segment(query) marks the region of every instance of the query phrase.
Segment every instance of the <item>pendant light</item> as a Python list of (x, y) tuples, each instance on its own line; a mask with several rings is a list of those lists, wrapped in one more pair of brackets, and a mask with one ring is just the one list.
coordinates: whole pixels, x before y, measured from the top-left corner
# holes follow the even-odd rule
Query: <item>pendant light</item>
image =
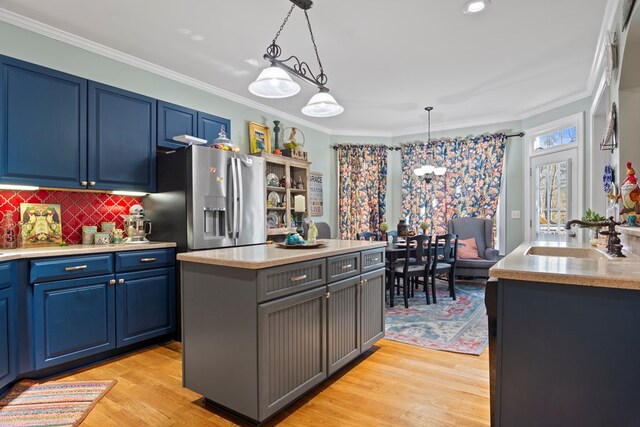
[[(428, 162), (418, 168), (414, 169), (413, 173), (420, 178), (424, 177), (425, 182), (430, 183), (434, 175), (435, 176), (443, 176), (446, 172), (446, 167), (434, 165), (434, 154), (435, 146), (427, 153), (431, 155), (431, 159), (426, 161)], [(428, 113), (428, 135), (426, 144), (428, 149), (431, 144), (430, 127), (430, 114), (434, 107), (425, 107), (425, 109)]]
[[(291, 79), (292, 75), (320, 89), (301, 110), (303, 114), (313, 117), (331, 117), (342, 113), (345, 109), (338, 104), (334, 97), (329, 94), (329, 90), (326, 86), (327, 80), (318, 52), (307, 11), (313, 4), (312, 0), (290, 0), (293, 4), (263, 57), (270, 62), (271, 66), (263, 70), (255, 81), (249, 85), (249, 91), (254, 95), (266, 98), (284, 98), (296, 95), (300, 90), (300, 86)], [(311, 70), (307, 62), (299, 60), (294, 54), (285, 60), (278, 59), (283, 51), (277, 43), (278, 38), (296, 6), (303, 10), (320, 71), (316, 76)]]

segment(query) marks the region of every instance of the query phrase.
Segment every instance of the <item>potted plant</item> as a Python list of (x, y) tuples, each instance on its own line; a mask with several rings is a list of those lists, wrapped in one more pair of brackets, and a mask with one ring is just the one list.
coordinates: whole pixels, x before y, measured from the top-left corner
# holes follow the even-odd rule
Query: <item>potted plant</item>
[[(584, 222), (593, 222), (591, 223), (604, 221), (607, 219), (596, 212), (588, 208), (585, 213), (581, 219)], [(593, 226), (581, 226), (581, 228), (589, 228), (589, 237), (591, 245), (596, 246), (598, 242), (599, 234), (599, 230), (603, 227)]]
[(429, 228), (429, 224), (426, 222), (424, 221), (419, 224), (419, 228), (422, 230), (423, 234), (426, 234), (426, 230)]
[(382, 222), (379, 227), (381, 234), (381, 240), (383, 241), (387, 241), (387, 236), (386, 232), (388, 231), (389, 227), (387, 223), (386, 222)]

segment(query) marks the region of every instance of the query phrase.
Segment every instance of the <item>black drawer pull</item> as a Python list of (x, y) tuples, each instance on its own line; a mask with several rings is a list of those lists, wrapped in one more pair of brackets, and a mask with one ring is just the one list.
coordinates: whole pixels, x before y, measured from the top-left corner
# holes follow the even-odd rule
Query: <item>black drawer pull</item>
[(144, 258), (140, 259), (140, 262), (152, 262), (157, 260), (157, 258)]
[(341, 267), (343, 271), (344, 270), (352, 268), (352, 264), (349, 264)]
[(305, 280), (307, 277), (306, 273), (305, 275), (304, 275), (293, 277), (290, 278), (290, 281), (293, 282)]
[(73, 271), (86, 269), (89, 266), (85, 265), (78, 265), (80, 266), (67, 267), (66, 266), (65, 271)]

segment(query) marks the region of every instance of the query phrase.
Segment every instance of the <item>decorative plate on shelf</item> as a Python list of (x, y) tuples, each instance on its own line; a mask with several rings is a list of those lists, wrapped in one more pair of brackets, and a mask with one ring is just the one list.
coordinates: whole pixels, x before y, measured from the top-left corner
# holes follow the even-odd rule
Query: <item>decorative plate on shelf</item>
[(311, 244), (299, 245), (301, 244), (295, 245), (287, 245), (286, 243), (278, 242), (275, 245), (281, 248), (292, 249), (305, 249), (316, 248), (321, 247), (326, 245), (326, 243), (324, 242), (318, 242)]
[(267, 214), (266, 222), (268, 228), (277, 228), (279, 221), (279, 214), (276, 212), (272, 211)]
[(613, 169), (611, 165), (606, 165), (604, 169), (603, 180), (603, 188), (605, 193), (608, 194), (611, 192), (611, 188), (613, 180)]
[(280, 181), (280, 180), (276, 174), (274, 173), (269, 173), (266, 177), (266, 185), (268, 186), (279, 187)]
[(270, 207), (278, 207), (281, 201), (280, 196), (277, 192), (268, 192), (267, 199), (267, 206)]

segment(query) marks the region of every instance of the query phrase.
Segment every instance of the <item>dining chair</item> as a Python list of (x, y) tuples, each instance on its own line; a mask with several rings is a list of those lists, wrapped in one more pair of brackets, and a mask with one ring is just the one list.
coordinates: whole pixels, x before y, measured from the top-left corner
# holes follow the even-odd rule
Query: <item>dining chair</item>
[[(407, 237), (404, 261), (403, 265), (395, 268), (394, 276), (402, 278), (402, 286), (405, 308), (409, 307), (408, 300), (414, 282), (410, 279), (421, 277), (426, 284), (429, 272), (429, 266), (432, 264), (430, 247), (431, 243), (431, 236), (425, 235), (418, 235), (411, 237)], [(428, 288), (425, 285), (425, 292), (428, 305), (430, 303)], [(398, 285), (391, 283), (390, 292), (393, 292), (393, 287)], [(411, 251), (415, 251), (415, 258), (410, 257)]]
[(378, 233), (374, 232), (360, 232), (362, 233), (357, 233), (357, 240), (378, 241), (380, 240), (380, 236)]
[(458, 235), (454, 234), (436, 235), (434, 242), (434, 256), (430, 268), (430, 274), (433, 302), (437, 303), (436, 292), (436, 276), (446, 274), (450, 296), (456, 301), (455, 286), (455, 265), (457, 256), (458, 240)]

